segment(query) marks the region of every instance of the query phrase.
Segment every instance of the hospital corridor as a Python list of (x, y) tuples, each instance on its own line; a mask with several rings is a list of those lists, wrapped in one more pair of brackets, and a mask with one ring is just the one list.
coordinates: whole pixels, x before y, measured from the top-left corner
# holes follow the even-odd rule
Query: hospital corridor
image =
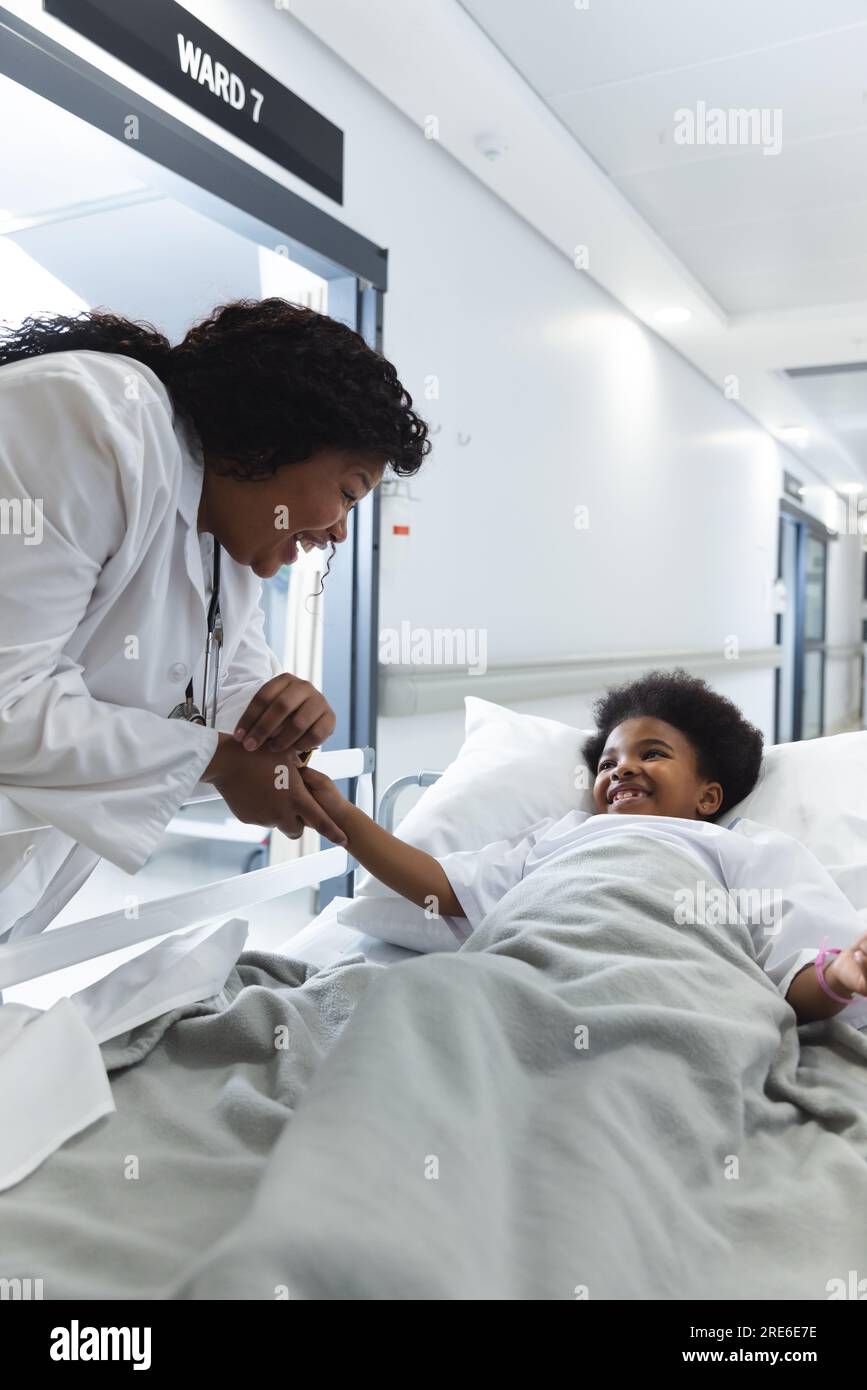
[[(372, 0), (0, 0), (0, 1206), (0, 1304), (22, 1365), (107, 1361), (152, 1373), (221, 1364), (221, 1303), (236, 1304), (235, 1340), (282, 1333), (298, 1301), (572, 1301), (580, 1329), (617, 1337), (624, 1313), (651, 1330), (654, 1362), (842, 1365), (852, 1328), (818, 1304), (867, 1299), (867, 126), (867, 0)], [(648, 1368), (648, 1340), (624, 1347), (628, 1369)]]

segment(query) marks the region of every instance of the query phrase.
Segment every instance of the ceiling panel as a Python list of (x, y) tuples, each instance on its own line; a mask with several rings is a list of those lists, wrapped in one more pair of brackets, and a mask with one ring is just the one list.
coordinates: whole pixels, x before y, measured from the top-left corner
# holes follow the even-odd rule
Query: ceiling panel
[(840, 437), (867, 473), (867, 363), (859, 362), (849, 370), (817, 371), (807, 375), (799, 374), (793, 378), (799, 393), (814, 413)]
[(865, 189), (864, 161), (867, 156), (867, 125), (862, 130), (784, 148), (778, 158), (766, 159), (756, 150), (750, 154), (697, 162), (622, 176), (622, 188), (641, 210), (650, 210), (655, 226), (659, 221), (672, 228), (701, 228), (741, 220), (752, 220), (815, 209), (826, 209), (832, 218), (834, 205), (842, 207), (860, 201)]
[[(803, 308), (827, 305), (846, 305), (855, 298), (867, 302), (867, 253), (856, 260), (823, 262), (812, 269), (809, 282), (810, 292), (815, 298), (813, 306), (805, 303), (804, 278), (800, 268), (790, 267), (761, 273), (723, 272), (711, 263), (699, 268), (699, 274), (711, 287), (717, 298), (726, 303), (734, 314), (753, 314), (790, 311), (794, 307)], [(785, 362), (785, 347), (779, 349)]]
[[(867, 0), (833, 0), (820, 6), (798, 0), (731, 0), (723, 5), (684, 0), (591, 0), (586, 11), (559, 0), (462, 0), (465, 8), (689, 270), (730, 315), (867, 299), (863, 248), (867, 221)], [(781, 112), (781, 152), (765, 155), (760, 145), (676, 144), (674, 137), (676, 111), (697, 111), (700, 102), (726, 111), (755, 108)], [(761, 138), (773, 143), (776, 132), (770, 124)]]
[[(682, 108), (696, 111), (698, 102), (725, 110), (761, 108), (780, 112), (779, 125), (784, 145), (825, 134), (867, 126), (867, 9), (864, 5), (865, 23), (855, 28), (725, 60), (653, 75), (584, 92), (551, 98), (550, 105), (597, 161), (611, 174), (736, 155), (748, 158), (753, 151), (738, 145), (678, 144), (674, 138), (676, 112)], [(763, 156), (769, 163), (776, 155)]]
[(680, 253), (689, 263), (712, 265), (722, 274), (748, 274), (809, 268), (809, 274), (817, 273), (828, 261), (857, 261), (867, 250), (867, 200), (856, 204), (838, 205), (836, 217), (829, 217), (827, 205), (756, 220), (747, 216), (738, 219), (741, 208), (731, 208), (731, 217), (694, 228), (680, 229), (677, 234)]
[(548, 97), (601, 85), (660, 70), (670, 70), (767, 47), (866, 21), (863, 0), (736, 0), (655, 0), (591, 0), (584, 11), (567, 0), (460, 0), (465, 9), (541, 95)]

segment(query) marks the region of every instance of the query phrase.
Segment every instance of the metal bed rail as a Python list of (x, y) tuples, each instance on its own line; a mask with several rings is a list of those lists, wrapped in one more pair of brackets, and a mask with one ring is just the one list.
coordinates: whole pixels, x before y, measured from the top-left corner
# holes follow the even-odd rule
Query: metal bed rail
[[(66, 967), (82, 963), (123, 948), (235, 914), (239, 911), (350, 872), (357, 865), (344, 847), (334, 846), (292, 861), (229, 877), (218, 882), (138, 904), (131, 918), (129, 907), (0, 944), (0, 991)], [(309, 764), (335, 780), (355, 779), (353, 801), (368, 814), (373, 814), (373, 772), (376, 756), (371, 748), (316, 752)], [(21, 811), (11, 800), (0, 794), (0, 836), (50, 828)], [(210, 787), (201, 784), (184, 805), (220, 798)]]
[(403, 776), (390, 783), (381, 796), (377, 817), (378, 823), (388, 831), (393, 832), (397, 799), (405, 789), (416, 786), (426, 788), (435, 783), (442, 775), (441, 771), (424, 770), (417, 773)]

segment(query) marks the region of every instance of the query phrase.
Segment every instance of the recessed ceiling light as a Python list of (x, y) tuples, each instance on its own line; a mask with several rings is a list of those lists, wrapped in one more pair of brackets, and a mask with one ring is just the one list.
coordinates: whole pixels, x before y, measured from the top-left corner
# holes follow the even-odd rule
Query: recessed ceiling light
[(779, 438), (785, 442), (800, 447), (805, 447), (809, 441), (809, 432), (805, 427), (799, 426), (788, 426), (780, 428), (777, 432)]
[(656, 312), (654, 315), (655, 321), (665, 324), (678, 324), (688, 321), (691, 317), (691, 311), (687, 308), (676, 306), (670, 306)]
[(863, 492), (865, 486), (860, 483), (842, 483), (834, 485), (837, 492), (844, 494), (857, 494)]

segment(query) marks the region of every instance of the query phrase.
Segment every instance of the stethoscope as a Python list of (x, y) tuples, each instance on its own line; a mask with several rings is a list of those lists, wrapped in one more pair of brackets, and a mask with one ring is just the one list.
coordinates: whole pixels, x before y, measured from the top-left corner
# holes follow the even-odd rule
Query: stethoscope
[(212, 597), (209, 604), (207, 616), (207, 633), (204, 668), (202, 710), (198, 709), (193, 700), (193, 682), (192, 677), (186, 688), (184, 700), (171, 711), (169, 718), (182, 718), (198, 724), (215, 726), (220, 674), (221, 651), (223, 640), (223, 626), (220, 608), (220, 544), (215, 537), (214, 542)]

